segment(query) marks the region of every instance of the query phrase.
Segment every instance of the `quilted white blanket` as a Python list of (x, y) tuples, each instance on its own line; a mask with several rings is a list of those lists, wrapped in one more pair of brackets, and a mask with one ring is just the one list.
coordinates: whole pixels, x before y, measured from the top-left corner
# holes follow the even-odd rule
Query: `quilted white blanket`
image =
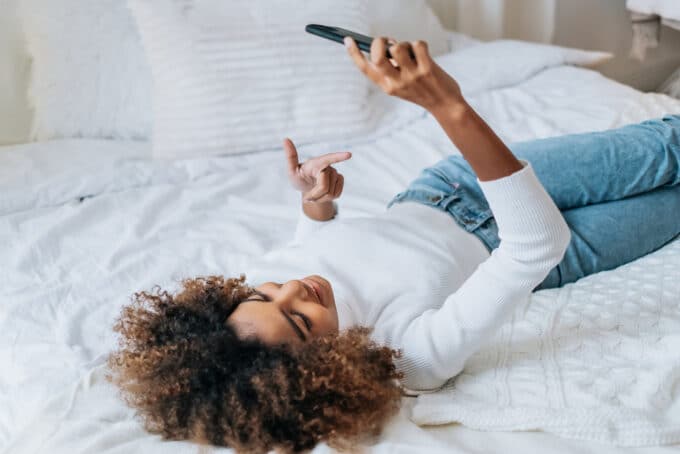
[(413, 409), (412, 419), (419, 424), (436, 424), (459, 422), (470, 427), (486, 430), (544, 430), (568, 437), (631, 446), (680, 443), (680, 238), (656, 252), (612, 271), (591, 276), (561, 288), (538, 292), (525, 307), (520, 307), (491, 343), (467, 362), (465, 371), (439, 393), (420, 396)]

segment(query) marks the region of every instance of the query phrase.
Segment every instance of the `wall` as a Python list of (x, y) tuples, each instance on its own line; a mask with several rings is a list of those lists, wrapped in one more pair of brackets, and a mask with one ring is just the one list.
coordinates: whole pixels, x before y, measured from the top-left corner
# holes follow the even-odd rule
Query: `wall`
[(655, 49), (650, 49), (643, 63), (629, 58), (632, 41), (632, 36), (629, 13), (625, 8), (625, 2), (621, 0), (562, 0), (557, 2), (555, 15), (558, 19), (556, 23), (554, 42), (561, 45), (584, 48), (605, 50), (614, 53), (616, 57), (598, 69), (607, 76), (646, 91), (655, 90), (680, 64), (680, 31), (662, 26), (660, 46)]
[[(476, 29), (486, 28), (479, 37), (483, 39), (494, 39), (500, 37), (550, 42), (560, 45), (611, 52), (615, 54), (614, 59), (598, 68), (607, 76), (646, 91), (655, 90), (680, 64), (680, 31), (662, 26), (660, 48), (649, 50), (645, 61), (638, 62), (629, 58), (632, 40), (632, 31), (629, 14), (625, 7), (625, 0), (428, 0), (446, 27), (474, 34)], [(460, 22), (465, 15), (465, 23)]]
[[(25, 101), (25, 94), (28, 75), (28, 61), (21, 58), (25, 52), (18, 39), (17, 24), (15, 13), (18, 0), (0, 0), (0, 144), (21, 142), (25, 140), (29, 133), (28, 129), (31, 113)], [(15, 90), (4, 89), (13, 86)], [(24, 63), (18, 66), (16, 62)]]
[(482, 40), (491, 40), (506, 37), (532, 41), (549, 42), (553, 35), (555, 3), (562, 0), (427, 0), (436, 12), (442, 22), (447, 28), (460, 31)]

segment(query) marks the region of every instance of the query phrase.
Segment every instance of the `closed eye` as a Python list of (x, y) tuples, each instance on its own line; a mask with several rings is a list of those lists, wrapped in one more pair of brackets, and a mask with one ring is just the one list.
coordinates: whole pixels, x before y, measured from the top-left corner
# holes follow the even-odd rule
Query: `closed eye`
[[(271, 302), (272, 300), (269, 296), (262, 292), (256, 290), (252, 296), (247, 299), (241, 302)], [(311, 333), (311, 329), (313, 325), (311, 321), (308, 317), (303, 314), (296, 311), (291, 311), (291, 315), (295, 316), (302, 321), (307, 331)], [(304, 340), (306, 340), (300, 329), (298, 335)], [(293, 323), (297, 328), (297, 323)], [(293, 320), (289, 318), (289, 320)]]
[(308, 317), (301, 313), (293, 311), (291, 311), (291, 314), (296, 316), (300, 318), (303, 322), (308, 332), (311, 332), (312, 323)]

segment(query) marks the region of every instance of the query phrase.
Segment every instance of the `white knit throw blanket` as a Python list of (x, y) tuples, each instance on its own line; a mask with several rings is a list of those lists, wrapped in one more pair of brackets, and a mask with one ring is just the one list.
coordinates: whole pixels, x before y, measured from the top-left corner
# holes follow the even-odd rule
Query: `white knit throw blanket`
[(412, 413), (412, 420), (421, 425), (436, 425), (457, 422), (474, 429), (503, 431), (540, 430), (571, 438), (604, 442), (622, 446), (642, 446), (680, 443), (680, 238), (656, 252), (615, 270), (593, 275), (559, 289), (536, 292), (527, 305), (518, 309), (487, 347), (469, 359), (463, 372), (439, 392), (419, 396)]

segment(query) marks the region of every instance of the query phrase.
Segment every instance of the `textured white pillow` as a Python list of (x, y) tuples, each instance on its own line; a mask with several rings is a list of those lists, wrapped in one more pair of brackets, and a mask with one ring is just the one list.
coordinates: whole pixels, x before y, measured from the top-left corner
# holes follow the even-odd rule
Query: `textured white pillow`
[(371, 19), (371, 33), (375, 36), (385, 36), (392, 37), (400, 41), (409, 41), (422, 40), (427, 41), (431, 55), (440, 55), (449, 51), (449, 36), (436, 15), (425, 0), (368, 0), (368, 13)]
[(153, 76), (154, 138), (153, 150), (155, 157), (176, 158), (210, 154), (231, 154), (279, 147), (283, 137), (289, 136), (300, 144), (349, 138), (370, 128), (371, 113), (367, 103), (370, 83), (352, 64), (343, 46), (305, 33), (304, 26), (311, 22), (334, 25), (365, 32), (369, 27), (362, 0), (261, 0), (239, 1), (209, 0), (129, 0), (129, 5), (137, 21)]
[(19, 11), (29, 54), (32, 60), (28, 94), (29, 102), (33, 109), (32, 138), (40, 140), (62, 137), (117, 138), (124, 139), (148, 137), (150, 127), (150, 76), (134, 22), (123, 0), (98, 0), (94, 1), (72, 0), (19, 0)]
[(545, 69), (563, 65), (569, 65), (589, 67), (595, 66), (611, 58), (612, 54), (606, 52), (590, 51), (522, 41), (508, 40), (498, 40), (469, 45), (449, 54), (437, 57), (436, 61), (443, 69), (456, 78), (466, 96), (484, 91), (513, 86), (532, 77)]

